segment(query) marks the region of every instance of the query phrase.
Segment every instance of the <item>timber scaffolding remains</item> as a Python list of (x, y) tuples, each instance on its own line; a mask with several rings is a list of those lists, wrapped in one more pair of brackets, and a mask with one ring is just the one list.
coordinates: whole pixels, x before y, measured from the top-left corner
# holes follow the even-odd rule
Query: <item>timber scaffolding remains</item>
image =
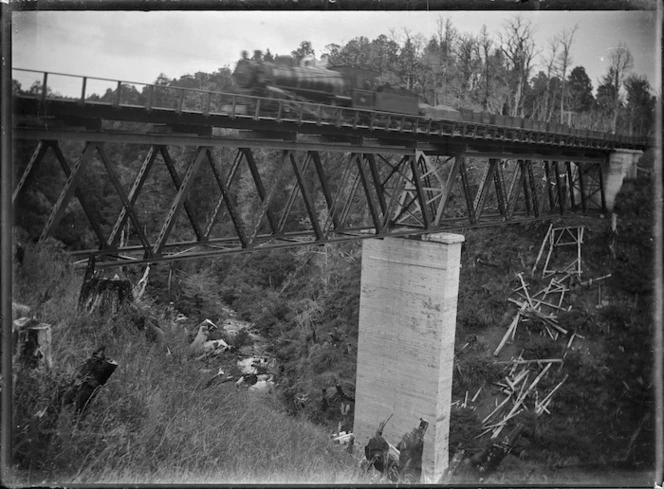
[[(561, 358), (523, 359), (523, 349), (518, 357), (495, 362), (506, 366), (503, 380), (493, 383), (505, 397), (502, 401), (495, 399), (495, 408), (483, 418), (481, 431), (475, 440), (491, 434), (482, 452), (471, 458), (471, 462), (482, 474), (493, 470), (513, 448), (523, 428), (523, 424), (517, 424), (517, 428), (500, 439), (499, 436), (510, 422), (516, 422), (520, 414), (526, 411), (534, 413), (535, 417), (551, 413), (551, 404), (555, 394), (568, 378), (567, 374), (552, 387), (540, 392), (537, 387), (555, 365), (562, 371), (565, 356), (577, 338), (586, 339), (581, 335), (559, 324), (558, 313), (571, 311), (572, 306), (564, 304), (573, 288), (596, 284), (601, 287), (601, 282), (612, 274), (581, 281), (582, 265), (581, 250), (584, 234), (584, 226), (554, 228), (550, 225), (542, 243), (530, 276), (536, 277), (539, 265), (543, 263), (539, 274), (542, 279), (550, 278), (549, 283), (539, 291), (532, 294), (522, 273), (516, 273), (518, 285), (507, 300), (519, 308), (493, 354), (496, 358), (509, 341), (514, 341), (518, 325), (522, 322), (532, 322), (541, 326), (540, 334), (554, 341), (566, 336), (566, 351)], [(467, 391), (464, 399), (455, 401), (452, 406), (475, 409), (474, 403), (478, 400), (484, 385), (473, 394)], [(467, 456), (463, 449), (457, 452), (448, 469), (448, 474), (453, 475), (461, 465), (461, 460)], [(570, 260), (570, 253), (556, 253), (562, 250), (571, 248), (573, 252)], [(600, 295), (596, 308), (602, 308)]]
[[(539, 291), (531, 293), (521, 272), (516, 275), (520, 285), (512, 291), (518, 298), (508, 298), (509, 302), (517, 306), (518, 310), (493, 355), (497, 357), (509, 340), (514, 340), (519, 322), (537, 322), (542, 328), (540, 333), (556, 342), (562, 336), (570, 336), (565, 347), (569, 350), (576, 338), (584, 339), (584, 337), (559, 325), (558, 312), (569, 312), (573, 306), (564, 304), (572, 288), (581, 283), (582, 267), (581, 249), (583, 242), (584, 226), (554, 228), (552, 224), (548, 227), (530, 276), (534, 277), (542, 258), (546, 255), (541, 270), (541, 279), (550, 277), (549, 283)], [(566, 380), (567, 376), (547, 393), (542, 394), (535, 388), (555, 363), (562, 367), (564, 357), (557, 359), (523, 359), (521, 353), (518, 358), (507, 361), (509, 370), (503, 381), (497, 384), (507, 397), (496, 409), (483, 419), (483, 435), (491, 431), (491, 438), (496, 438), (509, 420), (515, 417), (526, 408), (525, 403), (526, 399), (529, 395), (533, 401), (532, 411), (538, 416), (544, 413), (550, 414), (549, 407), (555, 393)], [(555, 253), (566, 247), (575, 249), (571, 260), (566, 261)], [(528, 383), (532, 365), (541, 369), (532, 382)], [(500, 412), (503, 416), (502, 420), (494, 422)], [(507, 410), (508, 400), (513, 400), (513, 405)]]

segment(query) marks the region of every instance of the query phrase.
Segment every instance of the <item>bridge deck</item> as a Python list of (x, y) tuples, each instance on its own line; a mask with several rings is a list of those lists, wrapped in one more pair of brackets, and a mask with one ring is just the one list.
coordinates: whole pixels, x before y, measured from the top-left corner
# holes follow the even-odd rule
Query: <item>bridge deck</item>
[[(482, 152), (492, 148), (502, 152), (506, 145), (516, 151), (538, 150), (547, 153), (565, 151), (578, 155), (585, 151), (606, 153), (617, 148), (641, 150), (646, 146), (647, 140), (643, 138), (572, 129), (566, 126), (522, 119), (518, 120), (521, 127), (513, 127), (517, 120), (511, 120), (505, 124), (492, 124), (480, 121), (436, 120), (424, 117), (280, 99), (264, 98), (238, 94), (166, 86), (42, 72), (31, 72), (39, 74), (42, 81), (40, 93), (22, 94), (15, 96), (15, 111), (17, 115), (27, 114), (91, 124), (102, 119), (178, 126), (195, 127), (204, 134), (211, 134), (211, 127), (267, 131), (291, 137), (296, 134), (317, 134), (332, 137), (363, 137), (407, 144), (424, 143), (432, 145), (450, 144), (478, 146)], [(80, 97), (65, 97), (49, 92), (48, 75), (72, 78), (80, 84)], [(87, 87), (92, 80), (111, 82), (115, 84), (112, 100), (104, 101), (86, 94)], [(31, 70), (16, 69), (13, 71), (27, 73)], [(143, 104), (137, 104), (137, 97), (143, 99)]]

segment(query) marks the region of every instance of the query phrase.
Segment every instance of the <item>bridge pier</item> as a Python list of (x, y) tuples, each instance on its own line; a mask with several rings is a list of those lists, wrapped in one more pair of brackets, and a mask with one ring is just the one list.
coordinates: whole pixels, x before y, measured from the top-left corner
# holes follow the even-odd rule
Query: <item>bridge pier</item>
[(643, 154), (643, 151), (623, 149), (615, 149), (610, 155), (608, 160), (602, 166), (602, 171), (604, 178), (604, 190), (607, 211), (612, 212), (615, 202), (615, 200), (625, 178), (632, 179), (636, 179), (637, 169), (637, 163)]
[(448, 465), (448, 446), (455, 331), (462, 235), (441, 233), (414, 239), (392, 238), (363, 240), (356, 394), (354, 426), (355, 444), (361, 450), (374, 435), (380, 422), (392, 416), (383, 433), (384, 439), (396, 446), (403, 435), (418, 427), (420, 417), (430, 424), (424, 440), (422, 472), (429, 482), (438, 482)]

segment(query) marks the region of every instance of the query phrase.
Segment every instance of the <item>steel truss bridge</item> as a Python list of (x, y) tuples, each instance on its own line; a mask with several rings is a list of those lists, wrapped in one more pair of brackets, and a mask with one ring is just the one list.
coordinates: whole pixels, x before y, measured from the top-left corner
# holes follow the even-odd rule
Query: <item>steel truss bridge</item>
[[(76, 197), (98, 243), (92, 248), (74, 252), (83, 258), (93, 255), (101, 267), (197, 258), (257, 250), (330, 243), (374, 237), (418, 235), (464, 228), (546, 219), (570, 212), (605, 212), (604, 178), (610, 152), (622, 149), (642, 150), (647, 144), (643, 139), (578, 131), (548, 131), (536, 123), (523, 127), (444, 120), (293, 101), (39, 72), (40, 91), (14, 95), (14, 139), (31, 145), (32, 155), (16, 180), (13, 202), (31, 186), (43, 165), (58, 164), (63, 174), (63, 187), (43, 227), (40, 240), (54, 233)], [(90, 168), (104, 171), (115, 199), (114, 217), (103, 217), (92, 203)], [(64, 97), (50, 91), (50, 81), (57, 76), (70, 78), (78, 84), (80, 96)], [(131, 175), (120, 173), (118, 162), (110, 157), (109, 145), (115, 159), (119, 148), (128, 148), (135, 164)], [(113, 90), (104, 99), (88, 95), (91, 82), (112, 83)]]

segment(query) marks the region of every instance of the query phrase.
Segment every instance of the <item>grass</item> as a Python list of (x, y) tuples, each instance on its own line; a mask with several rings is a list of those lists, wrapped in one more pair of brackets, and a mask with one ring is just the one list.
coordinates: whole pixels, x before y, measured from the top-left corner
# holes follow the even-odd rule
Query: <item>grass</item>
[[(332, 444), (327, 432), (310, 422), (287, 414), (276, 398), (236, 390), (233, 383), (220, 383), (204, 388), (212, 373), (200, 371), (202, 367), (217, 367), (196, 362), (189, 357), (187, 330), (148, 304), (139, 310), (126, 310), (116, 316), (78, 313), (76, 307), (80, 280), (61, 251), (50, 243), (27, 248), (23, 266), (15, 272), (15, 301), (30, 305), (39, 319), (52, 325), (53, 368), (19, 373), (15, 390), (15, 474), (11, 484), (126, 483), (168, 482), (253, 483), (281, 482), (318, 483), (353, 483), (362, 481), (355, 456)], [(118, 363), (117, 369), (80, 418), (54, 404), (55, 393), (65, 381), (73, 377), (77, 365), (101, 345), (106, 345), (106, 355)], [(139, 315), (148, 316), (164, 330), (170, 353), (162, 346), (150, 342), (134, 323)], [(230, 368), (234, 359), (226, 358), (226, 365)], [(44, 408), (49, 408), (46, 415), (38, 416)]]

